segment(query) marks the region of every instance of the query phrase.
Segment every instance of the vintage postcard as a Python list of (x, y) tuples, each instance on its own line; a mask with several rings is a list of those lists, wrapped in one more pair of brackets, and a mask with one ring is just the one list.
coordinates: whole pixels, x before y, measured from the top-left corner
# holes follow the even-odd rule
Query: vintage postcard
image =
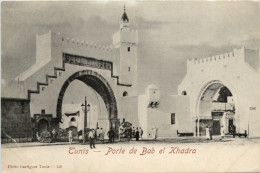
[(91, 1), (61, 1), (57, 2), (43, 1), (3, 1), (1, 5), (1, 171), (5, 173), (42, 172), (46, 173), (115, 172), (260, 172), (260, 29), (259, 1)]

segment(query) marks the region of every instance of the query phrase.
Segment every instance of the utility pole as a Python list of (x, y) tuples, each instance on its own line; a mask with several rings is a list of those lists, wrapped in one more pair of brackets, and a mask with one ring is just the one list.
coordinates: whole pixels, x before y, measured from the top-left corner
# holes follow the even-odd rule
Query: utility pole
[(84, 111), (83, 122), (83, 127), (82, 134), (83, 144), (85, 144), (85, 131), (87, 124), (87, 98), (85, 95), (85, 104), (81, 106), (84, 107)]

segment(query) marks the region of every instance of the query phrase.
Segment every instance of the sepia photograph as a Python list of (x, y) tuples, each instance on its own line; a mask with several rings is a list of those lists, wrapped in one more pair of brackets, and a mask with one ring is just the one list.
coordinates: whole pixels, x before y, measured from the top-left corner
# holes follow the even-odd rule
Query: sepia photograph
[(260, 8), (260, 1), (128, 1), (1, 1), (1, 172), (6, 173), (38, 172), (44, 173), (125, 172), (260, 172)]

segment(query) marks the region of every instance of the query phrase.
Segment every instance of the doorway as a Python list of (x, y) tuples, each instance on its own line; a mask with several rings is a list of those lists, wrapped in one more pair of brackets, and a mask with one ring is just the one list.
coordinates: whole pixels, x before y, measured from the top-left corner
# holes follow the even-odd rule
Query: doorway
[(228, 124), (228, 132), (229, 134), (233, 134), (234, 132), (234, 123), (233, 119), (229, 119)]
[(220, 121), (218, 120), (213, 120), (213, 135), (220, 135)]
[(44, 119), (41, 119), (38, 123), (38, 132), (40, 136), (41, 134), (41, 133), (49, 130), (48, 127), (48, 121)]

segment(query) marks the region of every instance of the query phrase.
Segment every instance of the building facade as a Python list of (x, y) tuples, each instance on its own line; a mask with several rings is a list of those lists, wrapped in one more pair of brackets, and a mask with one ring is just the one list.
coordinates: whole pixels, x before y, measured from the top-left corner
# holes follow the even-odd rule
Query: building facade
[[(260, 71), (259, 60), (260, 62), (259, 50), (253, 50), (242, 47), (243, 48), (233, 50), (232, 52), (202, 59), (193, 59), (187, 61), (187, 74), (181, 83), (178, 88), (178, 94), (189, 98), (186, 104), (189, 105), (190, 112), (193, 124), (193, 132), (197, 135), (204, 131), (208, 123), (211, 123), (214, 127), (218, 129), (218, 126), (224, 126), (226, 133), (230, 130), (228, 128), (231, 124), (235, 125), (237, 133), (247, 133), (250, 137), (260, 136), (260, 128), (259, 124), (260, 120), (260, 114), (259, 110), (260, 102)], [(226, 98), (217, 97), (221, 92), (226, 94)]]
[[(147, 87), (144, 95), (138, 95), (137, 89), (138, 73), (138, 32), (132, 29), (128, 16), (124, 10), (119, 29), (113, 36), (113, 46), (104, 46), (77, 39), (69, 38), (59, 33), (49, 32), (45, 34), (36, 36), (36, 61), (34, 65), (11, 81), (2, 79), (2, 135), (2, 141), (6, 142), (16, 140), (16, 141), (31, 140), (36, 132), (60, 127), (62, 117), (66, 110), (62, 110), (62, 101), (67, 88), (73, 80), (79, 80), (95, 90), (104, 101), (107, 112), (106, 117), (94, 118), (87, 126), (92, 127), (96, 122), (106, 130), (112, 127), (117, 131), (123, 119), (129, 122), (135, 127), (141, 127), (144, 133), (143, 138), (152, 138), (153, 129), (157, 127), (159, 137), (177, 137), (177, 132), (192, 133), (196, 136), (204, 136), (206, 126), (212, 126), (215, 135), (220, 134), (220, 127), (223, 125), (227, 134), (230, 130), (229, 126), (234, 125), (237, 133), (247, 133), (250, 137), (260, 136), (260, 114), (259, 110), (260, 102), (260, 62), (259, 50), (252, 50), (244, 48), (236, 49), (230, 53), (202, 59), (187, 60), (187, 74), (178, 87), (178, 95), (171, 95), (161, 98), (160, 88), (152, 84)], [(81, 118), (77, 118), (78, 123)]]
[[(140, 126), (144, 131), (144, 137), (150, 138), (152, 133), (152, 129), (157, 126), (159, 137), (177, 137), (177, 132), (191, 134), (195, 136), (205, 136), (206, 127), (211, 128), (213, 135), (220, 135), (220, 131), (222, 126), (226, 134), (238, 133), (239, 134), (246, 134), (250, 137), (260, 137), (260, 114), (259, 110), (260, 102), (260, 71), (259, 60), (260, 62), (259, 50), (253, 50), (242, 47), (243, 48), (233, 50), (232, 52), (202, 59), (193, 59), (187, 61), (187, 73), (178, 87), (178, 95), (169, 95), (160, 99), (160, 89), (152, 84), (148, 86), (144, 95), (140, 95), (124, 101), (125, 105), (129, 105), (129, 110), (134, 110), (134, 112), (125, 112), (126, 119), (130, 119), (134, 126)], [(133, 116), (137, 113), (137, 117)]]
[[(32, 135), (37, 131), (41, 131), (43, 126), (46, 129), (54, 128), (59, 128), (62, 116), (62, 103), (64, 95), (69, 84), (75, 80), (79, 80), (83, 82), (88, 86), (94, 89), (101, 97), (105, 104), (107, 112), (107, 117), (100, 120), (104, 126), (113, 127), (117, 132), (120, 122), (121, 109), (124, 105), (119, 101), (121, 97), (134, 96), (137, 94), (137, 53), (138, 35), (137, 31), (131, 29), (129, 18), (124, 10), (121, 20), (119, 31), (114, 34), (113, 39), (113, 45), (105, 46), (77, 39), (69, 38), (59, 33), (55, 33), (50, 31), (46, 34), (36, 36), (36, 60), (35, 64), (12, 80), (8, 80), (2, 79), (2, 104), (8, 104), (6, 100), (15, 99), (26, 101), (28, 102), (27, 106), (28, 110), (26, 117), (33, 122), (30, 131)], [(10, 121), (6, 112), (2, 111), (3, 116), (2, 124), (2, 132), (8, 132), (13, 130), (9, 126), (5, 126), (3, 122), (7, 122), (13, 124), (20, 124), (19, 120), (20, 112), (15, 111), (9, 112), (15, 116), (14, 120)], [(11, 138), (19, 138), (20, 134), (12, 133)], [(26, 128), (19, 130), (25, 132)], [(8, 108), (3, 107), (3, 111)], [(45, 125), (40, 124), (45, 122)]]

